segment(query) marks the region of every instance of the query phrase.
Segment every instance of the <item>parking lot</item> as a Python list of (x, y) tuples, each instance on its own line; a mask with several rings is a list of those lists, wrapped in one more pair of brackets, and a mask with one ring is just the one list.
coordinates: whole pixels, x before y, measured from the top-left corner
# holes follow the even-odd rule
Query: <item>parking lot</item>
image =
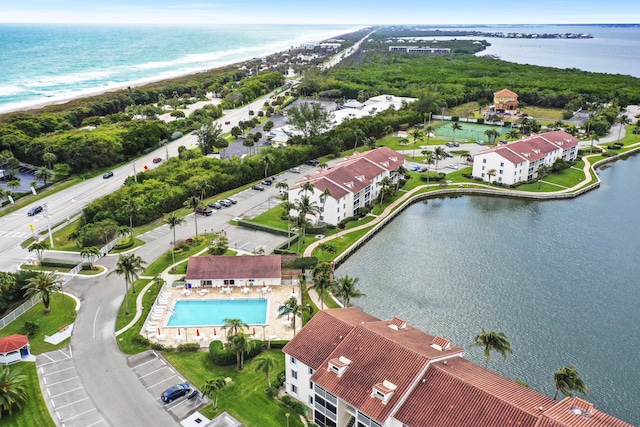
[(197, 391), (197, 397), (189, 398), (190, 393), (169, 403), (163, 403), (160, 397), (163, 391), (174, 385), (184, 383), (188, 383), (178, 372), (155, 351), (147, 351), (135, 355), (129, 356), (126, 361), (139, 380), (151, 395), (155, 398), (159, 405), (169, 412), (177, 421), (182, 420), (209, 402), (208, 398), (202, 396), (200, 392), (196, 389), (194, 385), (189, 383), (192, 389)]
[(91, 398), (87, 394), (77, 371), (73, 360), (72, 347), (70, 346), (63, 349), (37, 355), (36, 362), (44, 399), (58, 425), (69, 427), (106, 426), (110, 425), (102, 416)]

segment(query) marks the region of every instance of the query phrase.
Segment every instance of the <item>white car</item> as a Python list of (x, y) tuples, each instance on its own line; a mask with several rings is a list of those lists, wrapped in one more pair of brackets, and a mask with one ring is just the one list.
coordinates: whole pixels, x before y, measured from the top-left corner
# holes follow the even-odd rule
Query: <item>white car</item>
[(299, 167), (295, 167), (290, 169), (290, 172), (295, 173), (301, 173), (301, 171)]

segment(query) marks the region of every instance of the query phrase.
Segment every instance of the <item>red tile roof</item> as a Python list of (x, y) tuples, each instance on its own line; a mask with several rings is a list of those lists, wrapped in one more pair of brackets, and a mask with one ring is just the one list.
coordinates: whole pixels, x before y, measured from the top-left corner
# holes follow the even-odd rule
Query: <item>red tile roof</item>
[(28, 344), (29, 340), (27, 336), (18, 334), (15, 334), (0, 338), (0, 353), (8, 353), (13, 351), (18, 350)]
[(485, 154), (493, 151), (512, 163), (517, 164), (521, 163), (526, 160), (532, 162), (543, 158), (550, 152), (560, 149), (564, 150), (576, 146), (580, 140), (563, 131), (546, 132), (539, 135), (535, 134), (507, 145), (500, 145), (481, 152), (480, 154)]
[[(543, 417), (550, 422), (555, 422), (563, 427), (600, 427), (604, 426), (609, 427), (633, 427), (625, 422), (598, 410), (594, 409), (592, 404), (577, 397), (568, 397), (547, 410), (543, 412)], [(555, 424), (545, 424), (545, 426), (552, 426)]]
[(317, 370), (325, 361), (343, 337), (347, 336), (355, 326), (363, 322), (377, 321), (378, 319), (355, 308), (323, 310), (315, 314), (299, 333), (283, 348), (284, 352), (312, 368)]
[(267, 256), (220, 256), (190, 257), (188, 264), (186, 276), (186, 280), (204, 280), (246, 278), (281, 278), (281, 259), (280, 255), (269, 255)]
[(516, 93), (506, 88), (499, 91), (495, 92), (494, 91), (494, 96), (499, 97), (513, 97), (517, 98), (518, 96)]

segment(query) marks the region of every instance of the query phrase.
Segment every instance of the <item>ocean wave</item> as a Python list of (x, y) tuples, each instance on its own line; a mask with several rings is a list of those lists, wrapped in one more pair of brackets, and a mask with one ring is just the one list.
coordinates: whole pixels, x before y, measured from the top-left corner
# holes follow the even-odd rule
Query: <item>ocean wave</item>
[(25, 92), (23, 88), (17, 85), (8, 85), (6, 86), (0, 86), (0, 97), (6, 97), (18, 95), (22, 94)]
[(99, 71), (90, 71), (65, 74), (54, 76), (39, 76), (35, 77), (30, 81), (22, 82), (21, 85), (27, 88), (42, 88), (56, 86), (71, 85), (85, 82), (105, 80), (106, 79), (115, 73), (111, 70), (105, 70)]

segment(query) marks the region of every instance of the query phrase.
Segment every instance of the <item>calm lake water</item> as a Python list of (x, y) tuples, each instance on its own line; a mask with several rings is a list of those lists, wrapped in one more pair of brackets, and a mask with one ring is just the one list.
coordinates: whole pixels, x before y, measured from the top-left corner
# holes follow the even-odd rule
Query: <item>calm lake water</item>
[(512, 379), (524, 380), (536, 390), (554, 396), (553, 371), (568, 364), (575, 365), (590, 388), (587, 398), (598, 408), (640, 426), (640, 359), (636, 356), (640, 343), (640, 293), (638, 253), (640, 238), (638, 232), (640, 204), (640, 156), (635, 155), (598, 171), (603, 182), (599, 189), (571, 201), (536, 202), (484, 197), (464, 197), (449, 199), (434, 199), (411, 206), (342, 265), (335, 274), (360, 277), (359, 288), (368, 295), (355, 301), (355, 305), (380, 318), (402, 317), (414, 326), (434, 335), (441, 335), (468, 349), (467, 358), (483, 364), (482, 349), (468, 347), (481, 327), (506, 333), (512, 342), (513, 356), (505, 363), (499, 355), (492, 357), (489, 367)]

